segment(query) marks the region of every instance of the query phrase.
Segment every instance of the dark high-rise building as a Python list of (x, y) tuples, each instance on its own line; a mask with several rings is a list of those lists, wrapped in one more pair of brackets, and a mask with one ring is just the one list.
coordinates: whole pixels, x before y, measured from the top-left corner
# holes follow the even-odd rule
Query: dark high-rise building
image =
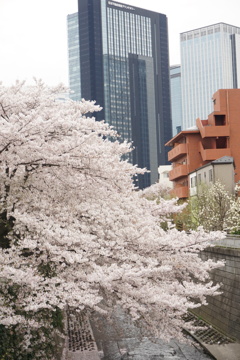
[(131, 156), (131, 161), (141, 167), (145, 167), (152, 172), (139, 177), (139, 187), (143, 188), (158, 181), (158, 166), (167, 164), (167, 150), (164, 145), (172, 136), (169, 71), (168, 36), (167, 19), (165, 15), (109, 0), (78, 0), (78, 14), (68, 15), (69, 43), (69, 68), (70, 88), (76, 90), (72, 97), (76, 100), (83, 98), (95, 101), (103, 107), (103, 111), (95, 115), (98, 120), (104, 119), (118, 131), (121, 139), (133, 142), (134, 150)]

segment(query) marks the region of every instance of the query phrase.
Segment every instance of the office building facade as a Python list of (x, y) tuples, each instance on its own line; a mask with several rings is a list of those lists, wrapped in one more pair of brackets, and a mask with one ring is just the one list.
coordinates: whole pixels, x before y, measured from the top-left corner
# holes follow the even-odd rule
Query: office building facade
[(183, 131), (195, 125), (196, 119), (199, 117), (205, 119), (213, 110), (213, 106), (211, 97), (213, 93), (220, 89), (231, 89), (240, 87), (240, 28), (235, 26), (230, 25), (223, 23), (216, 24), (186, 32), (180, 34), (181, 50), (182, 94)]
[[(79, 99), (83, 98), (95, 101), (104, 108), (100, 113), (96, 114), (97, 120), (104, 119), (118, 131), (121, 140), (132, 141), (134, 149), (131, 155), (131, 161), (141, 167), (145, 167), (152, 172), (139, 177), (139, 187), (143, 188), (158, 181), (158, 166), (167, 163), (167, 152), (163, 144), (172, 137), (170, 98), (168, 40), (167, 19), (165, 15), (157, 13), (109, 0), (78, 0), (78, 15), (74, 14), (68, 17), (68, 23), (72, 22), (71, 29), (72, 33), (69, 41), (69, 68), (70, 88), (75, 89), (80, 83), (80, 92), (74, 96)], [(77, 57), (71, 44), (71, 39), (71, 38), (79, 36), (78, 44), (79, 58), (79, 70), (74, 63)], [(72, 20), (78, 16), (78, 36), (77, 27)], [(79, 72), (79, 81), (75, 76), (74, 71)]]
[(181, 91), (182, 93), (181, 82), (181, 66), (179, 65), (175, 65), (170, 67), (170, 78), (171, 100), (172, 122), (172, 135), (174, 136), (182, 130), (182, 96)]
[(68, 19), (67, 23), (68, 27), (68, 51), (69, 73), (69, 85), (72, 92), (70, 96), (72, 100), (79, 101), (81, 98), (81, 89), (80, 66), (80, 60), (79, 37), (78, 14), (76, 13), (68, 15)]

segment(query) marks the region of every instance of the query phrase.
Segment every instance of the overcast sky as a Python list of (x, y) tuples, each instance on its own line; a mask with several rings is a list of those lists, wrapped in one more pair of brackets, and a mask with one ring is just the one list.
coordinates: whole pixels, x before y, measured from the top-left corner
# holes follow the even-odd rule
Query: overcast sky
[[(77, 12), (77, 0), (0, 0), (0, 79), (6, 86), (14, 83), (16, 79), (31, 81), (33, 76), (40, 78), (50, 85), (62, 82), (68, 85), (67, 33), (67, 14)], [(120, 2), (166, 14), (168, 18), (169, 34), (170, 64), (172, 65), (180, 63), (180, 54), (179, 33), (205, 26), (219, 22), (223, 22), (240, 27), (240, 0), (162, 0), (129, 0)]]

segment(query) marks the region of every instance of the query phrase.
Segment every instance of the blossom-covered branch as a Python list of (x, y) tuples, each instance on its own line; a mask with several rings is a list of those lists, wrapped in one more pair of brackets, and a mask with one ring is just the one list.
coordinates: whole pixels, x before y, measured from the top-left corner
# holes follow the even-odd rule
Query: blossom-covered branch
[[(57, 308), (63, 309), (67, 305), (80, 310), (88, 310), (111, 313), (115, 306), (120, 306), (145, 328), (161, 338), (181, 337), (182, 315), (189, 309), (206, 302), (206, 296), (216, 294), (219, 288), (209, 281), (209, 271), (221, 265), (212, 261), (203, 262), (198, 254), (213, 237), (221, 237), (220, 232), (214, 235), (198, 231), (187, 234), (173, 229), (162, 230), (160, 223), (165, 220), (168, 214), (181, 210), (175, 200), (149, 201), (141, 190), (137, 192), (132, 177), (145, 172), (121, 158), (131, 151), (131, 144), (119, 142), (117, 134), (106, 122), (97, 122), (91, 117), (84, 115), (102, 110), (92, 102), (84, 101), (79, 103), (68, 100), (62, 102), (57, 100), (58, 94), (65, 90), (60, 86), (53, 89), (37, 81), (35, 86), (26, 86), (23, 82), (9, 88), (0, 87), (0, 168), (1, 172), (0, 191), (1, 226), (0, 243), (2, 248), (0, 252), (0, 323), (6, 326), (29, 324), (29, 318), (34, 319), (32, 327), (43, 326), (37, 314), (45, 309), (53, 310)], [(11, 286), (17, 294), (14, 299), (9, 294)]]

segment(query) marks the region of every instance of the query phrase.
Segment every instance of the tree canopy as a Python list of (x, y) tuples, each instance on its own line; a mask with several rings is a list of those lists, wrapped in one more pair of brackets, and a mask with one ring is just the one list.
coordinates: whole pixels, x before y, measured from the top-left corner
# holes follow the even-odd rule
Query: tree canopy
[[(178, 211), (176, 200), (149, 201), (144, 194), (133, 185), (133, 177), (146, 171), (132, 165), (121, 157), (131, 152), (131, 144), (119, 142), (117, 134), (106, 122), (97, 122), (89, 115), (101, 109), (92, 102), (83, 100), (79, 102), (58, 100), (58, 94), (66, 90), (60, 86), (51, 89), (38, 80), (33, 87), (20, 82), (10, 88), (0, 86), (0, 158), (1, 174), (0, 191), (1, 221), (0, 244), (0, 324), (7, 326), (18, 326), (26, 329), (39, 328), (44, 321), (37, 315), (40, 311), (62, 309), (67, 305), (82, 311), (96, 311), (109, 314), (117, 305), (125, 310), (136, 323), (161, 338), (181, 337), (181, 328), (185, 326), (182, 316), (187, 310), (206, 302), (206, 296), (216, 294), (218, 288), (209, 279), (209, 271), (220, 265), (210, 260), (203, 262), (199, 256), (199, 251), (206, 247), (212, 238), (222, 236), (218, 233), (208, 235), (201, 229), (190, 233), (180, 232), (173, 228), (163, 230), (160, 225), (170, 213)], [(26, 331), (26, 344), (31, 337), (30, 331)], [(8, 289), (14, 289), (14, 294)]]
[(233, 233), (239, 233), (240, 225), (240, 203), (239, 198), (235, 194), (231, 194), (226, 188), (220, 181), (217, 181), (208, 185), (202, 184), (199, 188), (198, 195), (192, 198), (190, 202), (190, 206), (191, 212), (190, 214), (192, 222), (192, 226), (197, 226), (201, 225), (207, 231), (214, 231), (218, 230), (223, 231), (227, 231)]

